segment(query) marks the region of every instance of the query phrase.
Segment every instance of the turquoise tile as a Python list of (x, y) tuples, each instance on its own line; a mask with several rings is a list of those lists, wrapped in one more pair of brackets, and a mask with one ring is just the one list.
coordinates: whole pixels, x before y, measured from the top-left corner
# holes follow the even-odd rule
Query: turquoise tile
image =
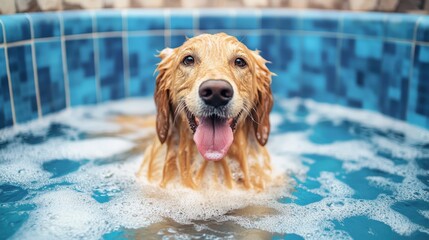
[(108, 10), (102, 10), (104, 11), (99, 11), (95, 13), (96, 27), (95, 32), (121, 32), (123, 29), (123, 25), (122, 27), (123, 22), (122, 15), (120, 11)]
[[(3, 44), (5, 40), (5, 36), (3, 34), (3, 24), (0, 24), (0, 44)], [(2, 21), (1, 17), (0, 16), (0, 21)]]
[(168, 47), (175, 48), (181, 46), (187, 39), (193, 37), (193, 35), (194, 34), (190, 33), (186, 35), (172, 35), (170, 38), (170, 46)]
[(6, 41), (8, 43), (32, 39), (31, 38), (30, 22), (28, 20), (27, 16), (24, 14), (16, 14), (14, 15), (6, 15), (0, 16), (0, 20), (2, 21), (5, 29)]
[(8, 78), (6, 72), (6, 65), (5, 52), (4, 48), (0, 48), (0, 110), (1, 108), (0, 115), (0, 128), (8, 127), (13, 125), (13, 121), (11, 101), (10, 95), (9, 88)]
[(16, 116), (16, 121), (19, 123), (23, 123), (38, 118), (38, 109), (36, 97), (36, 92), (34, 79), (33, 64), (31, 52), (31, 45), (27, 44), (21, 46), (9, 47), (7, 51), (8, 51), (10, 74), (12, 85), (14, 107)]
[(409, 14), (395, 14), (394, 17), (386, 17), (386, 38), (400, 39), (403, 40), (413, 41), (414, 37), (414, 33), (417, 20), (419, 19), (419, 15)]
[(61, 45), (60, 40), (53, 40), (51, 41), (43, 41), (35, 43), (35, 48), (37, 67), (38, 82), (40, 95), (40, 99), (42, 110), (42, 114), (45, 115), (60, 111), (66, 107), (66, 102), (64, 78)]
[(365, 13), (350, 13), (346, 14), (341, 14), (342, 18), (342, 27), (341, 32), (343, 33), (350, 34), (358, 36), (369, 36), (382, 38), (386, 35), (386, 31), (387, 27), (385, 23), (386, 18), (387, 14), (377, 13), (373, 13), (369, 14)]
[(40, 38), (57, 37), (61, 36), (60, 24), (60, 20), (58, 14), (56, 13), (33, 13), (29, 14), (30, 19), (31, 19), (34, 32), (34, 38)]
[(193, 12), (188, 10), (183, 10), (185, 11), (175, 11), (171, 12), (169, 24), (170, 29), (179, 30), (177, 29), (182, 29), (193, 30), (194, 28), (194, 19)]
[(289, 10), (291, 11), (277, 10), (262, 10), (261, 17), (261, 28), (263, 29), (282, 30), (299, 30), (300, 28), (300, 22), (301, 14), (295, 11)]
[(155, 73), (156, 65), (160, 60), (157, 56), (164, 48), (164, 36), (160, 35), (152, 35), (150, 36), (129, 36), (128, 39), (129, 71), (130, 76), (129, 83), (129, 96), (147, 96), (153, 94), (155, 87)]
[(126, 15), (127, 21), (127, 31), (138, 31), (159, 30), (164, 30), (166, 26), (165, 21), (165, 15), (164, 11), (158, 10), (129, 10)]
[(331, 32), (335, 33), (340, 31), (339, 27), (340, 25), (340, 18), (337, 16), (341, 14), (322, 11), (309, 11), (302, 14), (302, 17), (300, 19), (300, 25), (299, 30), (309, 31), (316, 32)]
[(429, 42), (429, 17), (427, 16), (421, 16), (418, 21), (418, 26), (416, 40), (422, 42)]
[(230, 10), (214, 10), (216, 11), (208, 10), (202, 10), (204, 11), (199, 11), (198, 26), (198, 28), (202, 30), (206, 30), (215, 29), (215, 30), (222, 29), (234, 29), (235, 27), (235, 20), (233, 17), (233, 12)]
[(114, 37), (110, 38), (100, 38), (94, 41), (98, 41), (99, 54), (99, 58), (98, 62), (99, 66), (100, 85), (101, 91), (101, 101), (107, 101), (120, 99), (125, 97), (123, 62), (123, 51), (122, 38), (118, 37)]
[(235, 29), (246, 30), (253, 30), (260, 29), (261, 27), (261, 19), (259, 14), (255, 11), (249, 11), (251, 10), (247, 11), (237, 11), (236, 15), (234, 17), (235, 26), (234, 27)]
[(68, 78), (69, 82), (70, 98), (70, 102), (71, 106), (85, 105), (97, 103), (97, 85), (95, 73), (94, 48), (93, 39), (82, 39), (80, 40), (68, 40), (65, 42), (67, 61)]
[(93, 20), (94, 16), (91, 12), (81, 11), (68, 11), (62, 13), (62, 19), (64, 27), (64, 35), (89, 34), (88, 33), (93, 33)]

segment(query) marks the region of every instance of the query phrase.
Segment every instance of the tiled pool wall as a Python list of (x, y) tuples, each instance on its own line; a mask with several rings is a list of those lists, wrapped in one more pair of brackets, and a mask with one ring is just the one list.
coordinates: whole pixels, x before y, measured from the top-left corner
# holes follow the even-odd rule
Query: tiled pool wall
[(376, 111), (429, 129), (429, 17), (417, 15), (320, 11), (264, 10), (152, 10), (97, 11), (21, 14), (0, 16), (0, 128), (23, 123), (74, 106), (92, 104), (129, 97), (151, 95), (154, 89), (155, 77), (154, 72), (158, 59), (154, 56), (166, 46), (177, 47), (185, 40), (185, 36), (190, 37), (206, 32), (210, 33), (225, 32), (236, 36), (250, 48), (260, 50), (263, 57), (272, 62), (268, 67), (278, 75), (273, 78), (272, 90), (278, 98), (304, 97), (326, 102)]

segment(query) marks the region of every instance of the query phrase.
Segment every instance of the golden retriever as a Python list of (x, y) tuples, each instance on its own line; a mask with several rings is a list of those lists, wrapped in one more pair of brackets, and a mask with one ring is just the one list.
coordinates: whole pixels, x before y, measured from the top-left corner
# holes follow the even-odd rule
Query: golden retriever
[(272, 74), (265, 65), (267, 61), (260, 56), (258, 51), (252, 51), (234, 37), (224, 33), (212, 34), (203, 34), (189, 39), (181, 46), (174, 49), (167, 48), (159, 53), (161, 60), (157, 68), (159, 73), (156, 79), (156, 88), (154, 96), (157, 109), (156, 124), (157, 139), (147, 149), (138, 175), (152, 182), (159, 183), (162, 188), (173, 182), (178, 182), (188, 187), (196, 189), (217, 185), (229, 188), (262, 189), (272, 180), (270, 158), (265, 148), (270, 132), (269, 114), (274, 103), (270, 87)]

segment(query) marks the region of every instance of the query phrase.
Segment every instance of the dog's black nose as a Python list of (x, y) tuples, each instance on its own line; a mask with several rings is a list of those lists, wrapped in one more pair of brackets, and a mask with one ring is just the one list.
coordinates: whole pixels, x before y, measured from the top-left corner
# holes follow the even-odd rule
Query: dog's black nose
[(232, 98), (234, 92), (232, 87), (231, 84), (224, 80), (207, 80), (200, 85), (199, 91), (199, 95), (204, 102), (208, 105), (215, 107), (223, 106), (227, 104)]

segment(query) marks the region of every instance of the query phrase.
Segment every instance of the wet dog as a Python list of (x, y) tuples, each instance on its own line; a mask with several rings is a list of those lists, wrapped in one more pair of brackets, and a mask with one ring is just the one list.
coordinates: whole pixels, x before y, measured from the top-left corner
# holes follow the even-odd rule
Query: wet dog
[(174, 49), (166, 48), (158, 55), (161, 59), (157, 69), (159, 73), (156, 80), (156, 88), (154, 96), (157, 109), (156, 124), (157, 139), (147, 149), (138, 175), (152, 182), (159, 183), (163, 188), (173, 181), (195, 189), (214, 185), (225, 186), (229, 188), (241, 187), (247, 189), (263, 189), (271, 180), (271, 166), (269, 154), (265, 148), (270, 132), (269, 114), (274, 103), (270, 87), (272, 74), (266, 66), (266, 61), (255, 51), (250, 50), (236, 38), (223, 33), (213, 35), (205, 34), (189, 39), (181, 46)]

